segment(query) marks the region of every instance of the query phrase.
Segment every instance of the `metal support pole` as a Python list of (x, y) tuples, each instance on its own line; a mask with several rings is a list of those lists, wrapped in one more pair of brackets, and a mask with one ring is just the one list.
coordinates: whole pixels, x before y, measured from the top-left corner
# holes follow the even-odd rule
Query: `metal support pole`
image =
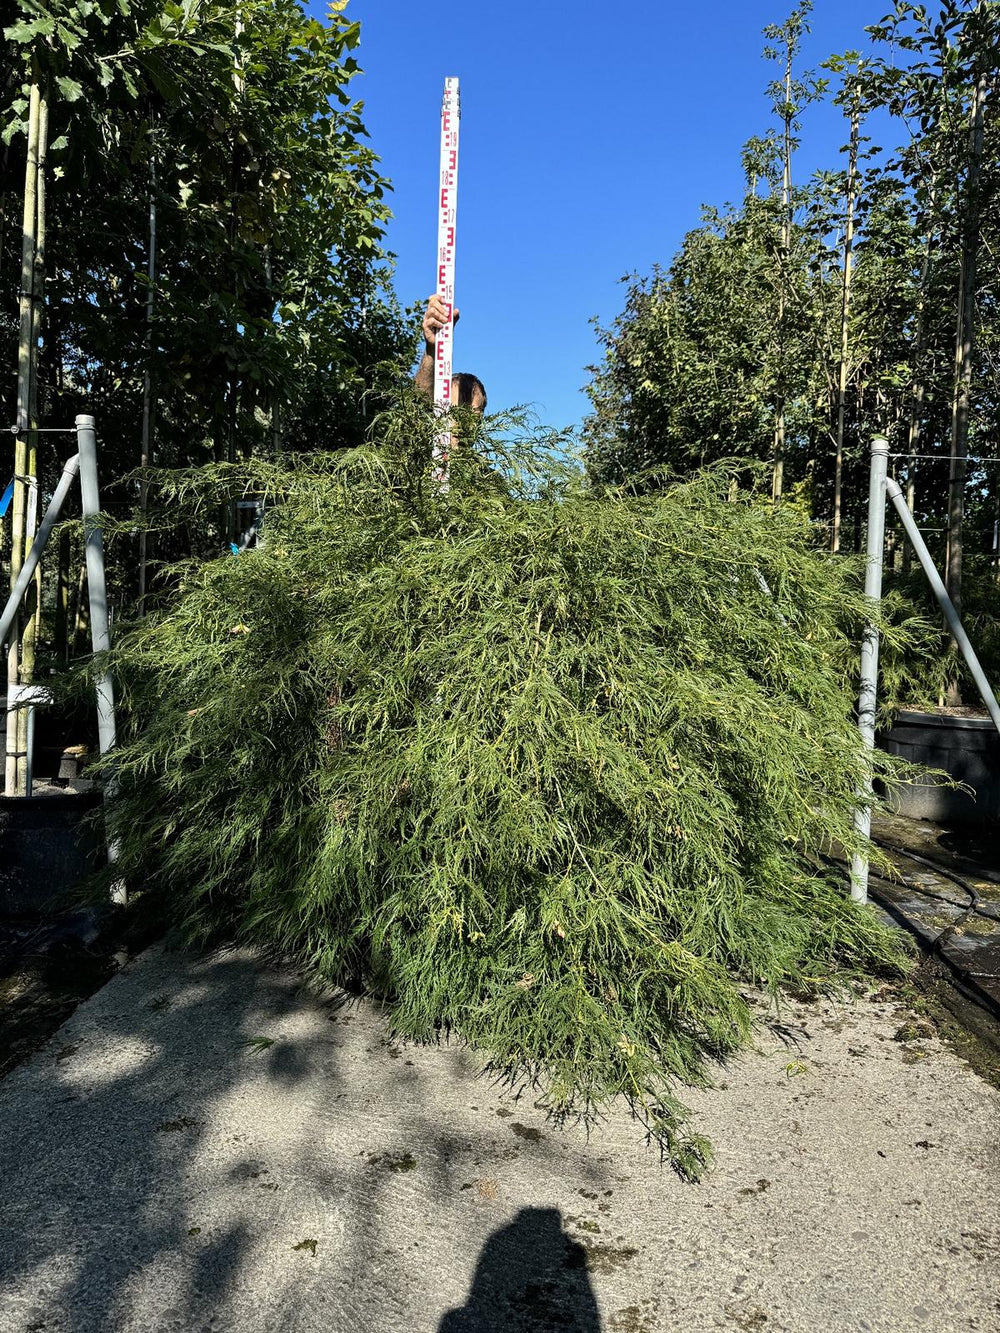
[(941, 607), (953, 638), (961, 651), (984, 704), (999, 734), (1000, 732), (1000, 707), (960, 619), (957, 611), (935, 566), (906, 502), (903, 492), (892, 478), (886, 480), (886, 493), (896, 508), (906, 533), (914, 548), (924, 572)]
[[(93, 415), (80, 415), (75, 418), (79, 448), (81, 490), (84, 522), (86, 564), (88, 581), (92, 644), (94, 654), (106, 652), (111, 648), (101, 528), (98, 519), (100, 508), (96, 450), (96, 435)], [(97, 699), (99, 746), (102, 756), (114, 746), (116, 733), (113, 686), (109, 674), (105, 672), (99, 676), (97, 684)]]
[[(884, 550), (885, 498), (889, 445), (883, 436), (872, 438), (871, 450), (865, 594), (872, 610), (876, 612), (881, 599)], [(874, 749), (878, 670), (879, 632), (873, 616), (866, 621), (862, 644), (858, 721), (859, 733), (869, 755)], [(870, 837), (873, 790), (870, 760), (863, 787), (859, 793), (854, 826), (863, 839)], [(851, 857), (851, 897), (857, 903), (867, 902), (869, 863), (867, 856), (859, 852)]]
[[(97, 466), (96, 432), (92, 415), (78, 415), (75, 420), (79, 450), (81, 488), (92, 641), (94, 654), (107, 652), (111, 647), (101, 527), (99, 522), (100, 504)], [(116, 732), (114, 692), (110, 673), (105, 669), (97, 678), (96, 686), (99, 746), (102, 756), (115, 746)], [(112, 889), (112, 901), (124, 904), (127, 900), (126, 886), (119, 880)], [(108, 840), (108, 861), (113, 865), (118, 859), (118, 842), (109, 831)], [(106, 809), (114, 794), (114, 778), (105, 787)]]
[(60, 479), (33, 543), (0, 619), (0, 645), (5, 643), (15, 619), (20, 604), (32, 580), (42, 553), (70, 489), (80, 469), (79, 455), (75, 455), (66, 462)]

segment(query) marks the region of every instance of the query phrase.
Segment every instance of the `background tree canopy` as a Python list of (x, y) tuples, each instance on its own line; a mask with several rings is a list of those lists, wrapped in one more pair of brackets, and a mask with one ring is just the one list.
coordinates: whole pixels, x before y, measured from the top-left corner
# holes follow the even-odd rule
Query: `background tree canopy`
[[(382, 245), (386, 186), (349, 93), (360, 29), (333, 5), (326, 24), (308, 16), (294, 0), (241, 0), (240, 4), (68, 0), (3, 2), (4, 55), (0, 78), (3, 192), (0, 196), (0, 348), (5, 421), (14, 420), (22, 204), (28, 107), (33, 82), (47, 95), (49, 116), (43, 336), (37, 374), (39, 413), (47, 424), (71, 424), (76, 410), (93, 411), (100, 421), (104, 474), (108, 481), (140, 464), (145, 376), (151, 401), (150, 456), (166, 466), (237, 458), (282, 448), (285, 438), (327, 449), (360, 442), (373, 368), (384, 358), (407, 359), (412, 341), (387, 283), (387, 258)], [(134, 492), (110, 491), (109, 506), (130, 502)], [(43, 479), (51, 482), (53, 458), (43, 462)]]
[[(803, 0), (785, 23), (766, 30), (778, 77), (771, 87), (775, 124), (744, 148), (745, 194), (740, 203), (707, 209), (674, 258), (648, 276), (629, 279), (623, 313), (602, 335), (605, 356), (589, 387), (594, 411), (587, 423), (588, 471), (595, 482), (615, 484), (660, 464), (682, 473), (729, 453), (772, 463), (775, 493), (799, 498), (825, 540), (856, 549), (867, 499), (868, 441), (875, 431), (886, 434), (899, 458), (892, 464), (933, 547), (947, 561), (952, 594), (961, 598), (961, 541), (973, 557), (994, 551), (994, 522), (1000, 512), (1000, 464), (977, 459), (997, 454), (1000, 401), (997, 388), (1000, 123), (996, 117), (1000, 48), (1000, 7), (992, 0), (952, 0), (933, 6), (903, 4), (866, 30), (875, 44), (871, 55), (851, 51), (827, 60), (823, 80), (798, 69), (798, 45), (812, 6)], [(833, 97), (844, 112), (843, 163), (802, 184), (792, 176), (800, 113), (816, 97)], [(897, 135), (898, 149), (875, 146), (865, 130), (875, 114), (880, 129)]]
[[(997, 391), (1000, 122), (997, 117), (1000, 52), (1000, 7), (995, 0), (951, 0), (931, 6), (899, 2), (891, 14), (868, 28), (873, 54), (851, 51), (829, 58), (824, 79), (798, 69), (798, 52), (812, 0), (801, 0), (785, 23), (764, 30), (778, 76), (769, 87), (775, 124), (744, 146), (745, 195), (739, 204), (707, 209), (670, 264), (629, 280), (623, 313), (601, 335), (605, 352), (588, 389), (594, 411), (585, 424), (588, 473), (595, 485), (658, 485), (649, 470), (665, 467), (679, 476), (728, 454), (770, 464), (775, 501), (798, 503), (831, 550), (860, 550), (866, 509), (869, 440), (877, 432), (890, 438), (892, 466), (960, 609), (965, 600), (990, 675), (1000, 671), (996, 648), (1000, 515), (1000, 395)], [(819, 97), (832, 97), (844, 113), (843, 165), (800, 184), (792, 175), (802, 109)], [(948, 635), (940, 633), (935, 649), (893, 678), (897, 697), (913, 703), (961, 703), (970, 683)], [(935, 614), (925, 582), (910, 575), (911, 557), (896, 520), (890, 514), (887, 560), (906, 614)], [(894, 150), (875, 146), (866, 131), (871, 120), (898, 137)]]

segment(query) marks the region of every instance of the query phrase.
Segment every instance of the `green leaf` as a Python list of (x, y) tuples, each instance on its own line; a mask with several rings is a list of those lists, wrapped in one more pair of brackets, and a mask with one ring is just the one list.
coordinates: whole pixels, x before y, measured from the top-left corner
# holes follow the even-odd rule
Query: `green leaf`
[(83, 95), (84, 90), (82, 85), (75, 80), (65, 76), (57, 76), (56, 81), (57, 86), (65, 101), (72, 103), (78, 101)]
[(151, 54), (143, 60), (143, 67), (156, 90), (167, 102), (178, 103), (181, 98), (181, 87), (171, 70), (159, 56)]
[(56, 30), (55, 20), (50, 17), (43, 17), (32, 20), (23, 20), (7, 27), (3, 31), (4, 36), (10, 41), (22, 44), (32, 43), (38, 36), (51, 36)]

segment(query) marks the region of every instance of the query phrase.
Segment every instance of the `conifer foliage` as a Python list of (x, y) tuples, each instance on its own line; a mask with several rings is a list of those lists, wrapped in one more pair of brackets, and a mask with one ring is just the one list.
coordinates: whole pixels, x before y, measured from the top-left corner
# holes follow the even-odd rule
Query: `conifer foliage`
[(748, 1040), (753, 1020), (745, 989), (818, 986), (902, 964), (896, 939), (822, 867), (830, 842), (854, 846), (851, 818), (862, 765), (844, 660), (852, 659), (863, 604), (848, 564), (814, 551), (802, 519), (746, 490), (734, 495), (726, 465), (646, 495), (595, 494), (537, 443), (501, 447), (480, 425), (477, 444), (455, 452), (447, 491), (433, 481), (425, 409), (383, 419), (377, 446), (251, 473), (222, 468), (162, 479), (176, 514), (190, 494), (213, 505), (236, 478), (269, 498), (263, 546), (183, 571), (172, 606), (121, 634), (113, 663), (131, 730), (116, 753), (114, 819), (128, 879), (159, 897), (190, 937), (246, 939), (281, 950), (331, 982), (360, 977), (389, 1000), (396, 1030), (417, 1039), (451, 1030), (490, 1055), (496, 1068), (538, 1076), (555, 1110), (589, 1109), (623, 1093), (687, 1174), (697, 1174), (709, 1154), (673, 1093)]

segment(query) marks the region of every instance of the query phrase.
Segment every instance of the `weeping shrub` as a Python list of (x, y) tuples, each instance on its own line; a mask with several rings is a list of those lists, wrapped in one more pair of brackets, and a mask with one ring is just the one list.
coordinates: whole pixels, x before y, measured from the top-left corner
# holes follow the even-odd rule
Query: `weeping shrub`
[[(753, 1019), (745, 988), (820, 987), (903, 963), (895, 935), (848, 899), (842, 879), (823, 868), (825, 852), (856, 846), (851, 817), (864, 762), (851, 718), (862, 602), (855, 571), (813, 549), (804, 520), (750, 492), (731, 497), (726, 467), (640, 497), (590, 494), (577, 475), (535, 445), (502, 446), (485, 433), (454, 455), (447, 493), (431, 480), (426, 413), (386, 418), (376, 447), (241, 474), (243, 484), (267, 495), (266, 542), (258, 549), (179, 572), (170, 608), (126, 630), (112, 662), (129, 729), (116, 755), (116, 820), (126, 877), (156, 895), (192, 939), (230, 937), (274, 947), (330, 982), (361, 976), (389, 1002), (396, 1031), (420, 1039), (447, 1028), (490, 1054), (495, 1068), (537, 1076), (556, 1111), (589, 1110), (623, 1093), (687, 1174), (697, 1174), (709, 1152), (673, 1093), (749, 1040)], [(175, 506), (194, 496), (215, 505), (232, 472), (160, 479)]]

